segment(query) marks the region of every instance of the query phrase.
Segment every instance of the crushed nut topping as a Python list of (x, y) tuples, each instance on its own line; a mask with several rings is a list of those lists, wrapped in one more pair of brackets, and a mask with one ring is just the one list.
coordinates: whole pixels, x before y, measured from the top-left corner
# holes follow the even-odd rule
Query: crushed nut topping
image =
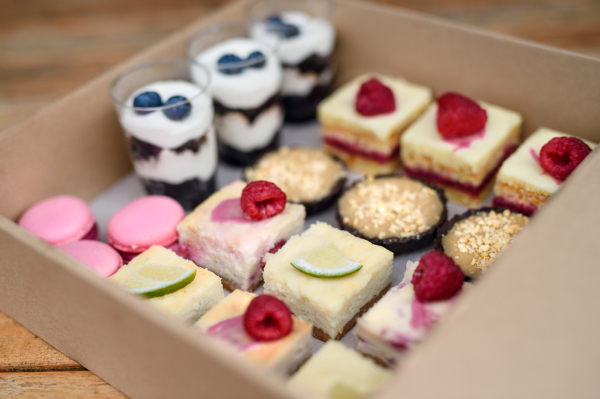
[(308, 202), (317, 201), (328, 195), (339, 180), (346, 177), (346, 172), (340, 164), (321, 151), (316, 149), (282, 147), (277, 151), (267, 155), (260, 160), (258, 164), (245, 170), (245, 176), (248, 181), (263, 180), (273, 182), (284, 191), (290, 202)]

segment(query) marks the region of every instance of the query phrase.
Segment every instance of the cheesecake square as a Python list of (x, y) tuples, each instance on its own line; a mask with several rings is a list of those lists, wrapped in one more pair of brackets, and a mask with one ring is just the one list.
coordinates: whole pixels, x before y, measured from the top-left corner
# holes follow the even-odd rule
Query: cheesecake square
[[(529, 216), (533, 215), (547, 200), (551, 196), (558, 191), (561, 186), (562, 182), (544, 171), (539, 162), (539, 155), (542, 147), (552, 139), (558, 137), (575, 137), (571, 135), (547, 128), (541, 127), (528, 137), (515, 152), (501, 166), (493, 189), (494, 193), (493, 206), (502, 206)], [(582, 140), (593, 150), (597, 144), (587, 140)]]
[[(265, 283), (264, 288), (265, 293), (273, 295), (285, 302), (296, 316), (314, 326), (313, 335), (320, 340), (340, 339), (354, 326), (356, 319), (385, 294), (391, 285), (393, 253), (386, 249), (322, 222), (317, 222), (302, 234), (294, 236), (275, 254), (269, 257), (263, 274)], [(333, 243), (348, 259), (361, 263), (362, 267), (359, 271), (343, 277), (333, 278), (324, 278), (314, 277), (298, 270), (291, 265), (298, 255)]]
[(337, 341), (329, 341), (314, 355), (309, 359), (289, 381), (289, 387), (302, 389), (315, 398), (364, 398), (379, 390), (392, 374), (390, 372)]
[[(326, 150), (341, 159), (352, 169), (369, 174), (383, 174), (392, 173), (397, 170), (400, 164), (398, 152), (399, 138), (402, 133), (426, 108), (432, 102), (432, 91), (426, 87), (410, 83), (401, 78), (375, 74), (366, 74), (358, 77), (344, 85), (318, 105), (317, 116), (321, 126), (321, 132)], [(373, 116), (364, 116), (356, 111), (355, 104), (361, 85), (372, 78), (376, 78), (384, 85), (390, 88), (394, 96), (396, 107), (395, 111), (389, 113)]]
[(197, 266), (192, 262), (178, 256), (175, 252), (160, 246), (153, 246), (137, 256), (108, 279), (118, 284), (144, 265), (153, 264), (178, 266), (196, 270), (196, 275), (193, 281), (179, 290), (163, 296), (146, 299), (149, 303), (166, 313), (179, 319), (187, 324), (191, 324), (223, 299), (223, 288), (220, 277), (211, 272)]
[(477, 102), (487, 113), (487, 121), (484, 128), (479, 132), (467, 137), (446, 139), (438, 132), (437, 123), (438, 103), (432, 103), (422, 116), (405, 131), (400, 140), (400, 155), (405, 174), (411, 177), (423, 180), (436, 185), (444, 190), (448, 199), (459, 204), (474, 207), (480, 206), (492, 189), (494, 178), (502, 163), (517, 147), (522, 124), (522, 116), (516, 112), (494, 105), (479, 101)]
[[(400, 284), (392, 288), (388, 293), (357, 321), (355, 333), (358, 339), (357, 351), (373, 359), (379, 364), (388, 367), (396, 366), (409, 349), (421, 341), (431, 328), (452, 308), (459, 296), (457, 295), (445, 300), (423, 303), (416, 298), (414, 288), (411, 281), (418, 262), (409, 262), (404, 277)], [(464, 283), (462, 290), (471, 283)]]
[(293, 324), (292, 331), (284, 337), (275, 341), (263, 342), (253, 339), (245, 330), (243, 323), (243, 318), (249, 304), (256, 295), (251, 293), (235, 290), (196, 322), (194, 326), (203, 333), (223, 343), (234, 350), (237, 354), (265, 368), (284, 376), (293, 373), (310, 355), (312, 350), (311, 325), (293, 316)]
[(178, 225), (179, 241), (188, 258), (198, 265), (210, 270), (222, 278), (224, 288), (230, 291), (237, 289), (253, 292), (261, 283), (265, 255), (276, 251), (292, 236), (301, 232), (304, 227), (305, 209), (302, 205), (287, 203), (284, 210), (275, 216), (259, 221), (252, 221), (244, 215), (240, 204), (241, 192), (247, 184), (241, 181), (234, 181), (209, 197)]

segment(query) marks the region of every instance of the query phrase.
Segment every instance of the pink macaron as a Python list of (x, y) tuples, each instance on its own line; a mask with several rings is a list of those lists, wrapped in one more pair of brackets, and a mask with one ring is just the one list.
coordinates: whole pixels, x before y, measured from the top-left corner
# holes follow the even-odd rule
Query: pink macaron
[(109, 245), (98, 241), (86, 240), (82, 240), (58, 246), (58, 248), (65, 252), (74, 258), (80, 261), (102, 277), (108, 277), (115, 273), (123, 265), (123, 261), (119, 253)]
[(133, 201), (126, 205), (111, 217), (107, 226), (108, 241), (121, 255), (125, 263), (154, 245), (166, 247), (180, 253), (178, 241), (178, 234), (176, 228), (185, 216), (184, 208), (176, 201), (169, 197), (157, 195), (151, 195)]
[(90, 208), (86, 202), (79, 198), (67, 195), (63, 195), (46, 199), (35, 204), (25, 211), (19, 220), (18, 224), (29, 231), (53, 245), (60, 245), (85, 239), (94, 240), (98, 238), (98, 229), (95, 218)]

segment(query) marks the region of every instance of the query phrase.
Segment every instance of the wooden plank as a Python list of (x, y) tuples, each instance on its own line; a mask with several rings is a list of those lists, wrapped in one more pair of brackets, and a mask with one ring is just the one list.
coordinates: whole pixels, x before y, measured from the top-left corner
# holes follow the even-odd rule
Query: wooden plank
[(78, 399), (126, 399), (127, 397), (117, 390), (90, 372), (88, 371), (56, 371), (52, 372), (30, 372), (0, 373), (0, 397), (4, 398), (19, 399), (30, 399), (34, 398), (55, 399), (63, 398)]
[[(0, 311), (0, 372), (15, 371), (33, 371), (56, 370), (84, 370), (84, 368), (76, 362), (55, 349), (44, 341), (33, 334)], [(0, 374), (1, 380), (4, 374)]]

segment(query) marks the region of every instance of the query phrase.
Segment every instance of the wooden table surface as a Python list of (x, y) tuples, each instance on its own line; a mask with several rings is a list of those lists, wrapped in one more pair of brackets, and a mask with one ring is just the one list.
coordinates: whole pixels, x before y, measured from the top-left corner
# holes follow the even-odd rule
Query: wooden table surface
[[(0, 0), (0, 130), (24, 118), (41, 107), (72, 90), (138, 51), (226, 2), (226, 0), (28, 0)], [(470, 25), (484, 28), (594, 56), (600, 57), (600, 0), (379, 0), (385, 2), (439, 16)], [(0, 398), (121, 398), (125, 396), (0, 312)]]

